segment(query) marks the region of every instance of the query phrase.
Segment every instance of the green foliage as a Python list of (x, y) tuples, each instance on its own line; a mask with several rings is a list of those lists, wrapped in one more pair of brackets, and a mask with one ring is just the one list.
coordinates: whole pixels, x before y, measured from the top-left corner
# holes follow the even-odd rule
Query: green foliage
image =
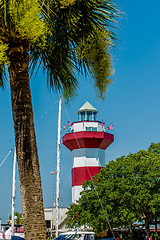
[[(100, 232), (109, 228), (109, 222), (112, 227), (132, 226), (134, 222), (138, 221), (142, 222), (143, 221), (151, 223), (155, 215), (160, 218), (160, 187), (159, 189), (160, 181), (160, 143), (156, 144), (152, 143), (147, 151), (143, 150), (137, 152), (137, 153), (126, 156), (122, 156), (115, 161), (111, 161), (102, 169), (100, 173), (95, 176), (92, 181), (86, 181), (83, 185), (84, 190), (81, 193), (81, 198), (77, 201), (78, 205), (71, 205), (68, 212), (69, 221), (68, 222), (68, 226), (74, 226), (79, 227), (85, 225), (91, 226), (96, 232)], [(76, 210), (76, 216), (75, 213), (75, 208)]]
[(9, 63), (6, 52), (8, 49), (8, 45), (4, 43), (1, 41), (0, 42), (0, 65), (3, 65), (4, 63), (9, 64)]
[(7, 64), (9, 66), (10, 63), (8, 59), (6, 51), (8, 50), (8, 45), (4, 43), (1, 41), (0, 42), (0, 87), (4, 87), (4, 81), (6, 77), (5, 72), (5, 64)]
[[(99, 97), (103, 99), (107, 87), (111, 81), (111, 75), (113, 74), (112, 65), (111, 49), (114, 44), (116, 37), (113, 30), (115, 26), (116, 20), (119, 16), (119, 12), (114, 3), (110, 0), (59, 0), (52, 1), (46, 0), (42, 1), (32, 0), (0, 0), (0, 41), (4, 44), (0, 48), (0, 65), (2, 70), (5, 64), (9, 65), (13, 61), (14, 57), (11, 58), (12, 53), (28, 51), (28, 45), (30, 50), (30, 64), (32, 72), (38, 67), (42, 65), (46, 75), (49, 87), (58, 89), (67, 98), (73, 96), (78, 85), (75, 73), (76, 70), (91, 75), (95, 82), (96, 91)], [(0, 74), (1, 83), (3, 79), (3, 74)]]
[(1, 19), (0, 27), (11, 32), (7, 33), (13, 36), (18, 36), (22, 39), (26, 39), (30, 41), (34, 41), (44, 34), (44, 22), (41, 16), (40, 15), (41, 11), (41, 7), (36, 0), (0, 0), (0, 21)]
[(110, 82), (111, 84), (111, 80), (110, 78), (113, 73), (112, 68), (112, 61), (110, 53), (110, 50), (112, 42), (108, 34), (104, 31), (98, 30), (100, 29), (95, 29), (94, 34), (92, 33), (85, 38), (82, 39), (78, 44), (78, 49), (77, 49), (79, 59), (82, 59), (86, 64), (91, 73), (92, 76), (95, 81), (96, 90), (98, 90), (98, 95), (100, 98), (104, 98), (106, 89), (109, 84)]
[[(22, 213), (15, 212), (14, 214), (15, 218), (14, 223), (16, 225), (23, 225), (23, 222)], [(7, 222), (7, 224), (10, 224), (11, 216), (10, 214), (9, 219)]]

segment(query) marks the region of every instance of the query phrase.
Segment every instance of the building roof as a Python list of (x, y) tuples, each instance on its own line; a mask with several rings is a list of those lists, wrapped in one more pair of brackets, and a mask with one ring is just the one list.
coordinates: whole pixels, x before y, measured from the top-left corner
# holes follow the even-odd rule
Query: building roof
[(98, 113), (96, 112), (98, 112), (96, 108), (94, 108), (87, 100), (84, 105), (79, 109), (77, 113), (79, 113), (85, 111), (90, 111)]

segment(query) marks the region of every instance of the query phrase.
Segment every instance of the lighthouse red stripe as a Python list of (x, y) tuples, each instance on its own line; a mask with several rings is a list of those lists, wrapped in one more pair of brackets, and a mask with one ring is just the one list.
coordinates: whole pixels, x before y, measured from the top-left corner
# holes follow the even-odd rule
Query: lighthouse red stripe
[(87, 180), (91, 180), (92, 176), (94, 176), (94, 175), (99, 173), (101, 168), (103, 167), (95, 166), (96, 167), (92, 166), (91, 167), (85, 166), (87, 167), (77, 167), (72, 169), (72, 187), (76, 186), (80, 186), (81, 185)]
[(101, 132), (83, 131), (82, 132), (78, 132), (70, 133), (65, 134), (62, 139), (63, 140), (63, 144), (70, 150), (73, 151), (71, 150), (82, 148), (95, 148), (106, 149), (114, 140), (114, 135), (105, 132)]

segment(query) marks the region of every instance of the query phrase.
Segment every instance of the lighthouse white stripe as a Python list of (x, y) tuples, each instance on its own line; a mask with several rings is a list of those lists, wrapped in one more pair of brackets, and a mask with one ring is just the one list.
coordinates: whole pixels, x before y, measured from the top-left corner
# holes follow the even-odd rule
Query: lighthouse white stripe
[(102, 168), (105, 164), (105, 151), (101, 149), (95, 148), (97, 149), (84, 148), (86, 149), (76, 149), (72, 151), (72, 157), (73, 163), (72, 167), (74, 168), (75, 167), (92, 166), (102, 166)]
[(73, 168), (77, 167), (92, 166), (98, 166), (100, 167), (101, 165), (99, 159), (100, 158), (93, 158), (79, 157), (75, 157), (73, 163)]
[(77, 201), (80, 197), (80, 193), (82, 190), (82, 186), (76, 186), (72, 187), (72, 203), (76, 203), (76, 199)]

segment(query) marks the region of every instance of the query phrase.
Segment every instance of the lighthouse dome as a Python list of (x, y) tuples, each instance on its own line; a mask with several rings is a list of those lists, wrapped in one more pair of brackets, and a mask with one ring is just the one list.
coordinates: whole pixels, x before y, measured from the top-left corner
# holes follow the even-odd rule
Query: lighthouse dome
[(98, 112), (96, 108), (94, 108), (88, 101), (78, 110), (77, 115), (78, 113), (78, 121), (96, 121), (96, 116)]

